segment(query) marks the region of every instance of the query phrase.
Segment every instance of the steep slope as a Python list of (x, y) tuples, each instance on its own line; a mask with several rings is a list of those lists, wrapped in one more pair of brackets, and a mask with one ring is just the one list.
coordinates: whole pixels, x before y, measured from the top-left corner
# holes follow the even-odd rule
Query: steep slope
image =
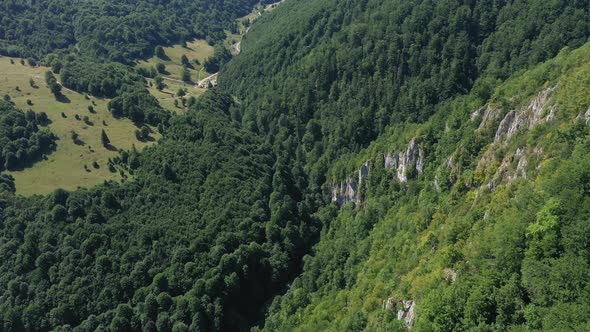
[[(566, 50), (560, 57), (528, 73), (521, 72), (557, 55), (564, 46), (581, 47), (590, 35), (590, 4), (583, 1), (463, 1), (393, 0), (389, 1), (289, 0), (259, 20), (245, 39), (239, 55), (220, 72), (220, 86), (195, 102), (185, 116), (165, 113), (141, 86), (142, 78), (121, 65), (88, 63), (83, 58), (50, 56), (47, 63), (63, 70), (79, 90), (116, 96), (108, 108), (137, 121), (153, 121), (163, 132), (160, 144), (143, 152), (124, 152), (113, 162), (133, 173), (134, 179), (124, 184), (107, 183), (96, 188), (27, 199), (10, 194), (10, 178), (0, 177), (0, 250), (0, 319), (3, 330), (170, 330), (241, 331), (256, 326), (270, 330), (384, 330), (405, 328), (396, 315), (421, 330), (504, 329), (510, 326), (551, 327), (557, 319), (579, 325), (586, 322), (586, 283), (585, 192), (584, 125), (570, 120), (586, 112), (586, 47), (573, 53)], [(131, 45), (129, 52), (94, 50), (129, 60), (135, 56), (131, 33), (113, 36), (115, 45)], [(551, 275), (551, 283), (537, 277)], [(102, 81), (105, 72), (114, 76)]]
[(319, 212), (325, 228), (312, 256), (305, 257), (304, 272), (292, 284), (288, 292), (273, 302), (265, 327), (269, 331), (285, 330), (318, 331), (403, 330), (408, 326), (420, 331), (503, 330), (585, 330), (590, 328), (590, 271), (588, 170), (590, 166), (590, 129), (587, 122), (590, 117), (590, 43), (577, 50), (564, 49), (559, 56), (524, 73), (515, 75), (491, 91), (491, 99), (483, 100), (475, 93), (444, 103), (439, 112), (423, 125), (394, 127), (358, 155), (341, 160), (332, 168), (333, 180), (327, 189), (339, 193), (341, 181), (357, 189), (349, 196), (334, 196), (332, 204)]
[(276, 163), (269, 154), (269, 147), (229, 118), (229, 113), (235, 106), (230, 96), (217, 92), (207, 93), (185, 116), (174, 117), (158, 145), (146, 149), (141, 155), (134, 151), (123, 154), (114, 162), (134, 173), (134, 179), (124, 184), (110, 182), (92, 189), (69, 192), (58, 190), (51, 195), (26, 198), (15, 196), (3, 188), (10, 188), (9, 179), (1, 178), (0, 191), (0, 329), (4, 331), (94, 330), (107, 328), (116, 331), (161, 330), (223, 330), (234, 331), (245, 330), (262, 318), (261, 306), (282, 288), (298, 265), (289, 263), (300, 260), (299, 233), (309, 232), (300, 222), (276, 227), (273, 239), (267, 239), (264, 234), (275, 207), (267, 203), (284, 198), (277, 188), (282, 185), (281, 173), (273, 171)]

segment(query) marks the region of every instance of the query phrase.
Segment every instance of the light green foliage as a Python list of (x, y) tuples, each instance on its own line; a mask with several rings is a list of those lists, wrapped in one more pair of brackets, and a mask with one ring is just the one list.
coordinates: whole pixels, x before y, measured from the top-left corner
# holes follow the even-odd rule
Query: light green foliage
[[(489, 93), (492, 105), (521, 109), (526, 107), (540, 90), (560, 83), (552, 102), (560, 106), (557, 119), (549, 125), (539, 125), (538, 132), (524, 131), (506, 143), (493, 143), (495, 130), (476, 131), (479, 120), (471, 121), (470, 114), (486, 102), (475, 95), (460, 97), (442, 106), (442, 110), (421, 126), (396, 126), (366, 149), (335, 164), (332, 174), (337, 179), (352, 173), (367, 159), (382, 163), (381, 153), (402, 149), (410, 137), (426, 137), (425, 150), (429, 152), (425, 173), (417, 179), (399, 187), (386, 170), (373, 163), (367, 183), (365, 204), (357, 210), (347, 205), (337, 211), (327, 207), (323, 209), (325, 230), (313, 256), (306, 259), (303, 273), (283, 297), (275, 299), (265, 325), (265, 330), (336, 331), (351, 329), (361, 323), (352, 317), (366, 317), (366, 330), (385, 331), (384, 323), (397, 321), (382, 305), (388, 297), (418, 301), (415, 329), (422, 331), (538, 329), (538, 330), (583, 329), (587, 327), (590, 271), (585, 238), (590, 232), (587, 222), (590, 200), (588, 184), (590, 138), (586, 123), (575, 119), (590, 106), (583, 84), (590, 67), (590, 43), (577, 50), (564, 50), (558, 57), (509, 79)], [(536, 148), (543, 152), (536, 160), (532, 154), (526, 154), (533, 167), (527, 168), (527, 179), (505, 180), (490, 192), (485, 185), (493, 178), (504, 153), (518, 147), (531, 151)], [(431, 185), (437, 173), (439, 182), (443, 182), (451, 175), (443, 172), (449, 155), (454, 155), (462, 170), (451, 185), (438, 191)], [(488, 172), (479, 171), (482, 159), (491, 166)], [(456, 274), (456, 281), (449, 280), (449, 270)], [(490, 151), (502, 152), (491, 157), (499, 160), (489, 159)], [(479, 173), (477, 181), (470, 180), (474, 173)]]

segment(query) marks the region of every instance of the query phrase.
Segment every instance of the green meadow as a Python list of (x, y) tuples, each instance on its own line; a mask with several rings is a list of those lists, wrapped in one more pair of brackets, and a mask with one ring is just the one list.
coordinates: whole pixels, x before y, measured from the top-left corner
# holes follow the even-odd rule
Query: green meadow
[[(27, 196), (48, 193), (58, 188), (69, 190), (96, 185), (106, 180), (122, 180), (119, 172), (110, 172), (107, 165), (109, 159), (118, 155), (118, 151), (105, 149), (101, 143), (101, 132), (104, 128), (114, 148), (128, 150), (134, 146), (139, 150), (156, 141), (160, 135), (153, 129), (151, 134), (152, 140), (143, 143), (135, 138), (136, 127), (129, 119), (115, 119), (107, 110), (108, 99), (87, 98), (83, 95), (64, 88), (62, 92), (65, 98), (58, 102), (45, 83), (44, 74), (50, 68), (21, 65), (20, 59), (13, 59), (6, 57), (0, 57), (0, 96), (9, 95), (18, 108), (25, 110), (31, 109), (36, 112), (46, 112), (51, 122), (48, 127), (58, 138), (57, 149), (47, 156), (46, 160), (39, 161), (28, 168), (18, 171), (9, 172), (15, 179), (18, 194)], [(72, 140), (72, 130), (79, 135), (77, 143)], [(88, 106), (93, 106), (94, 113), (89, 111)], [(36, 86), (30, 85), (32, 78)], [(86, 123), (83, 117), (88, 117)], [(76, 120), (76, 114), (80, 119)]]

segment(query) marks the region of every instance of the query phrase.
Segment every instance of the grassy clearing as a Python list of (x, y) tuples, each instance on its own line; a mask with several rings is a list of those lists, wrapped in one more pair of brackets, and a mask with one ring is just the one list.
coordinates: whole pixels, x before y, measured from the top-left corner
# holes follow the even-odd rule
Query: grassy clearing
[[(177, 112), (183, 111), (181, 100), (175, 95), (181, 87), (187, 90), (186, 98), (201, 95), (206, 89), (195, 88), (192, 84), (181, 83), (183, 67), (181, 60), (182, 55), (186, 55), (192, 67), (193, 68), (189, 68), (193, 82), (197, 82), (210, 75), (204, 70), (203, 65), (206, 59), (213, 55), (213, 47), (208, 44), (205, 40), (195, 40), (188, 43), (186, 48), (180, 45), (176, 45), (169, 47), (164, 47), (164, 51), (168, 59), (161, 59), (155, 56), (149, 59), (138, 61), (136, 67), (148, 69), (154, 67), (159, 63), (163, 63), (166, 67), (167, 74), (162, 76), (169, 79), (165, 79), (166, 88), (160, 91), (153, 87), (148, 87), (149, 92), (156, 97), (164, 108)], [(180, 107), (174, 105), (176, 99)], [(195, 60), (198, 60), (200, 64), (196, 64)], [(147, 80), (153, 82), (154, 80)]]
[[(209, 75), (201, 68), (207, 58), (213, 55), (213, 47), (203, 40), (197, 40), (187, 43), (186, 49), (180, 45), (176, 45), (169, 47), (164, 47), (164, 51), (168, 59), (161, 59), (155, 56), (146, 60), (139, 60), (136, 66), (139, 67), (149, 69), (156, 66), (159, 63), (163, 63), (166, 67), (167, 74), (163, 76), (178, 80), (182, 80), (182, 72), (183, 68), (181, 60), (182, 55), (186, 55), (192, 67), (188, 69), (191, 73), (192, 79), (195, 82)], [(200, 65), (194, 62), (195, 58), (199, 61)]]
[[(79, 187), (89, 187), (107, 180), (121, 180), (120, 174), (109, 172), (107, 165), (108, 159), (117, 156), (119, 152), (108, 150), (102, 146), (100, 139), (102, 128), (106, 132), (114, 147), (118, 149), (131, 149), (134, 144), (138, 150), (154, 142), (139, 142), (135, 136), (136, 127), (129, 119), (114, 119), (106, 107), (108, 100), (92, 98), (88, 100), (81, 94), (63, 88), (63, 94), (67, 98), (66, 102), (57, 101), (45, 84), (43, 75), (49, 68), (22, 66), (19, 59), (13, 59), (15, 64), (10, 64), (10, 58), (0, 56), (0, 96), (8, 94), (19, 109), (25, 110), (30, 109), (36, 112), (46, 112), (52, 122), (49, 126), (50, 130), (58, 136), (57, 149), (44, 160), (36, 163), (31, 167), (20, 171), (10, 172), (16, 180), (17, 193), (27, 196), (47, 193), (59, 188), (73, 190)], [(70, 136), (72, 131), (78, 132), (81, 143), (75, 144)], [(38, 88), (31, 87), (29, 81), (32, 77)], [(94, 103), (95, 113), (91, 113), (87, 108)], [(160, 135), (153, 132), (152, 136), (156, 141)], [(84, 116), (88, 117), (89, 125), (83, 121)], [(99, 168), (92, 167), (94, 162), (98, 163)], [(28, 106), (27, 100), (31, 100), (33, 104)], [(81, 120), (74, 118), (77, 113)]]
[[(193, 85), (169, 80), (165, 80), (166, 86), (163, 90), (156, 89), (152, 79), (146, 79), (153, 84), (147, 87), (149, 92), (155, 97), (157, 98), (161, 106), (165, 108), (174, 112), (181, 113), (186, 109), (182, 107), (181, 98), (176, 95), (179, 89), (182, 88), (186, 90), (187, 92), (184, 98), (188, 98), (192, 96), (197, 97), (204, 93), (207, 89), (199, 88)], [(175, 104), (176, 100), (178, 104), (178, 108)]]

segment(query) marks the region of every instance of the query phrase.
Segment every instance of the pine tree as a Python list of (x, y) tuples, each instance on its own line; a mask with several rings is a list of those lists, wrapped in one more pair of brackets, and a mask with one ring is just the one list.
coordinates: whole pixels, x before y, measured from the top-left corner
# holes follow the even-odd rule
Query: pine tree
[(182, 73), (182, 80), (185, 82), (191, 82), (191, 79), (192, 81), (190, 70), (189, 72), (188, 68), (184, 67)]

